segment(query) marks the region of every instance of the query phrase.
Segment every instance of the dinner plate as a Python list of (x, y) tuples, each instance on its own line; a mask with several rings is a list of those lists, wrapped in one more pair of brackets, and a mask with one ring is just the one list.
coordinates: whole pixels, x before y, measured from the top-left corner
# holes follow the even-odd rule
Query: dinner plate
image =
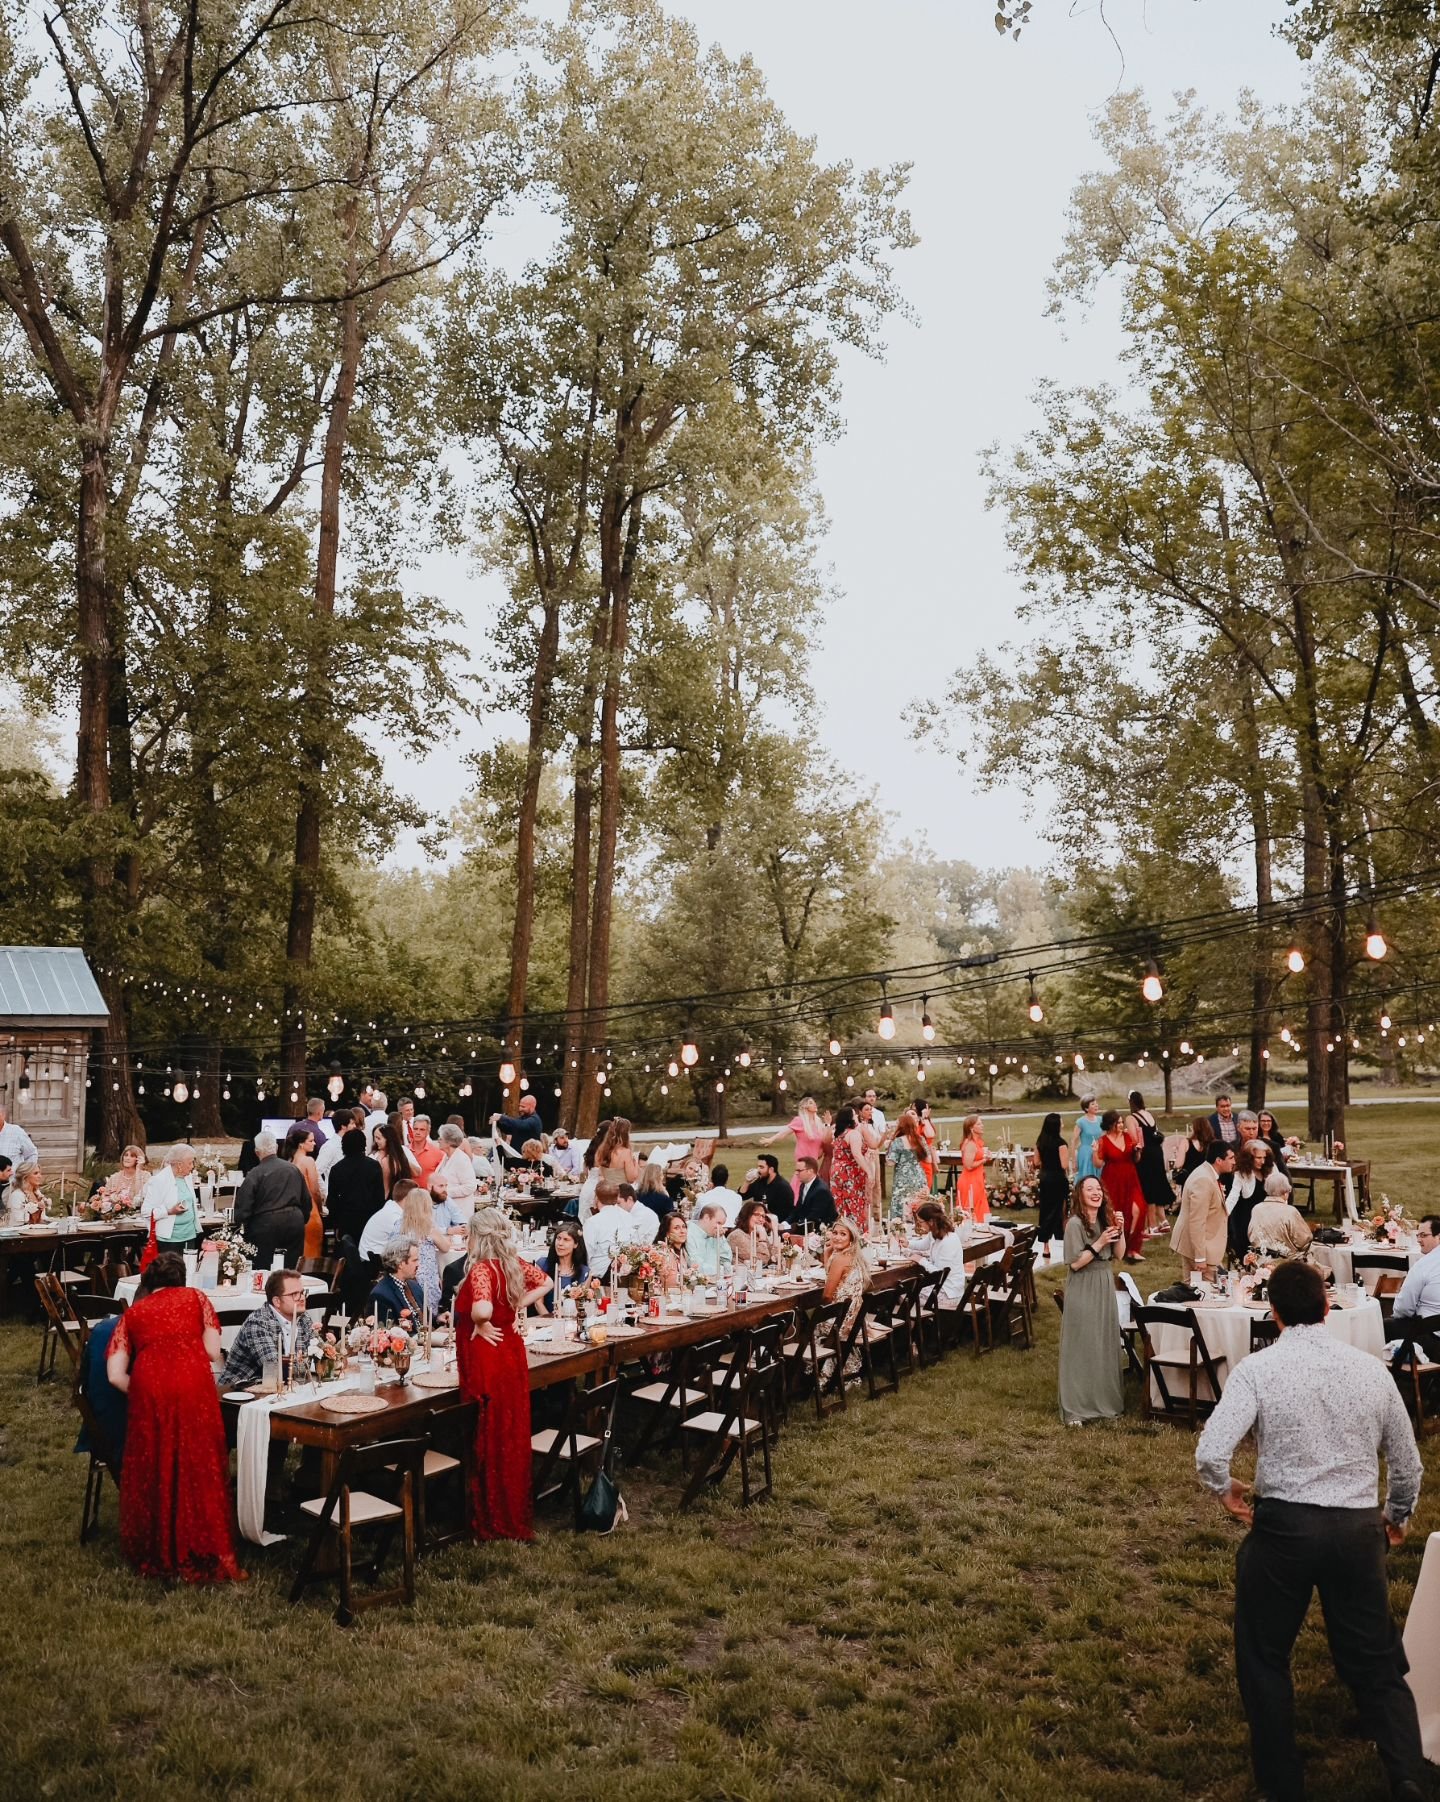
[(246, 1403), (256, 1398), (249, 1389), (228, 1392), (224, 1392), (223, 1399), (227, 1401), (238, 1403)]

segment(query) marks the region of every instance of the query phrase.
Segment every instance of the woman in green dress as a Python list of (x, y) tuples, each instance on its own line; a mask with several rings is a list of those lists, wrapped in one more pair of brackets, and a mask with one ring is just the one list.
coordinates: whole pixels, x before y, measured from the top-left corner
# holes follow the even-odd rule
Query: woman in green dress
[(1120, 1417), (1124, 1413), (1122, 1347), (1113, 1271), (1114, 1246), (1123, 1239), (1124, 1227), (1110, 1221), (1105, 1195), (1097, 1177), (1085, 1176), (1075, 1184), (1064, 1239), (1064, 1255), (1070, 1274), (1065, 1290), (1059, 1362), (1060, 1412), (1066, 1425), (1079, 1425), (1091, 1420)]
[(924, 1168), (929, 1149), (918, 1115), (913, 1107), (906, 1107), (887, 1136), (889, 1160), (893, 1169), (890, 1203), (891, 1216), (909, 1221), (916, 1206), (928, 1199), (931, 1188)]

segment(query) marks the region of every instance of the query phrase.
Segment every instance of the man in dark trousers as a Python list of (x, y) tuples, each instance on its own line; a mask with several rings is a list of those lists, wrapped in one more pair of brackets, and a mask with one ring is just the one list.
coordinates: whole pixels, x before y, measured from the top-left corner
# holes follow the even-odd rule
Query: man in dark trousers
[(257, 1165), (247, 1174), (237, 1193), (234, 1211), (235, 1224), (256, 1248), (255, 1267), (268, 1269), (276, 1251), (282, 1252), (285, 1268), (297, 1268), (303, 1252), (304, 1234), (310, 1211), (310, 1200), (303, 1176), (293, 1163), (276, 1157), (277, 1141), (271, 1133), (261, 1132), (254, 1137)]
[[(1291, 1652), (1317, 1587), (1335, 1667), (1355, 1696), (1364, 1729), (1374, 1738), (1396, 1802), (1421, 1802), (1424, 1763), (1415, 1699), (1405, 1680), (1408, 1663), (1389, 1607), (1386, 1550), (1403, 1542), (1418, 1496), (1423, 1470), (1409, 1419), (1386, 1363), (1328, 1333), (1328, 1292), (1318, 1269), (1296, 1261), (1277, 1264), (1268, 1283), (1272, 1314), (1281, 1330), (1279, 1340), (1236, 1365), (1196, 1446), (1199, 1475), (1225, 1508), (1250, 1529), (1237, 1554), (1234, 1628), (1237, 1678), (1250, 1729), (1256, 1785), (1272, 1802), (1302, 1802), (1305, 1777), (1295, 1738)], [(1253, 1501), (1230, 1475), (1230, 1457), (1253, 1428), (1257, 1449)], [(1384, 1454), (1389, 1488), (1383, 1507), (1377, 1505), (1378, 1457)]]

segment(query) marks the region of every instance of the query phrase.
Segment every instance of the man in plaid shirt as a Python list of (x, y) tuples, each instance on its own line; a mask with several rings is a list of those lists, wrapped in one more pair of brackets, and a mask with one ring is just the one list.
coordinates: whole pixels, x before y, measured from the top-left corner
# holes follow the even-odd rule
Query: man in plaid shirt
[(220, 1379), (222, 1390), (252, 1387), (261, 1381), (265, 1361), (275, 1359), (292, 1360), (306, 1354), (316, 1331), (305, 1311), (306, 1289), (300, 1273), (285, 1269), (270, 1272), (265, 1287), (266, 1304), (255, 1309), (243, 1324), (230, 1351)]

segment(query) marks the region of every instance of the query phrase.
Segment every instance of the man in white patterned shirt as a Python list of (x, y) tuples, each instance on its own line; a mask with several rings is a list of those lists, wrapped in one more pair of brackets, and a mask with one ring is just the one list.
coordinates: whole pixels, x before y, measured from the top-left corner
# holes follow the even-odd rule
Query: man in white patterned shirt
[[(1335, 1668), (1352, 1691), (1385, 1767), (1394, 1802), (1421, 1802), (1424, 1761), (1414, 1698), (1405, 1680), (1407, 1661), (1389, 1607), (1385, 1547), (1401, 1544), (1418, 1497), (1423, 1470), (1408, 1417), (1385, 1362), (1339, 1340), (1324, 1327), (1329, 1295), (1314, 1267), (1293, 1261), (1277, 1265), (1268, 1283), (1272, 1312), (1282, 1332), (1275, 1344), (1246, 1358), (1233, 1369), (1196, 1448), (1197, 1469), (1224, 1507), (1250, 1528), (1236, 1559), (1235, 1635), (1237, 1680), (1250, 1727), (1253, 1768), (1260, 1791), (1277, 1802), (1302, 1802), (1305, 1778), (1294, 1734), (1293, 1647), (1317, 1586)], [(1253, 1504), (1230, 1474), (1230, 1457), (1253, 1428), (1257, 1446)], [(1377, 1506), (1378, 1456), (1384, 1453), (1389, 1486), (1383, 1510)]]

